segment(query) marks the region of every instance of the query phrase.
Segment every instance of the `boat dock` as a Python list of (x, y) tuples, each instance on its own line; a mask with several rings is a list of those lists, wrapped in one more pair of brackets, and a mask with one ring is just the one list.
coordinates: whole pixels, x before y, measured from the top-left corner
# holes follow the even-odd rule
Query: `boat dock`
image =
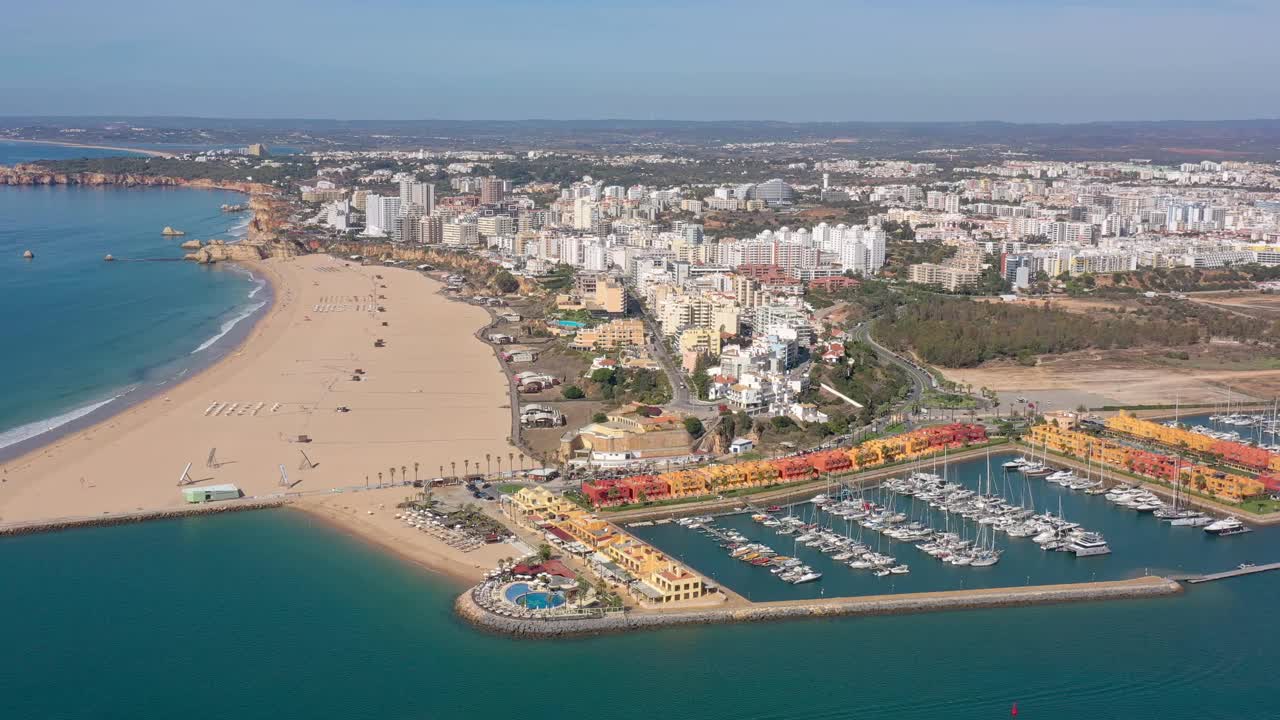
[(1171, 579), (1182, 581), (1192, 584), (1197, 584), (1276, 570), (1280, 570), (1280, 562), (1261, 565), (1246, 564), (1234, 569), (1223, 572), (1203, 575), (1192, 575), (1172, 576)]

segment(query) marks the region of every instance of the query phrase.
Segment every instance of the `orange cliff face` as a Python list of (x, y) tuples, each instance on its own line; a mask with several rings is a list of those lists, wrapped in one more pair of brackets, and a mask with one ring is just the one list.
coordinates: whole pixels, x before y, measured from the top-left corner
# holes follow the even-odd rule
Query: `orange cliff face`
[(150, 186), (222, 189), (245, 193), (255, 196), (276, 193), (276, 188), (260, 183), (234, 181), (220, 181), (202, 178), (194, 179), (126, 173), (106, 173), (90, 172), (68, 173), (54, 172), (43, 166), (35, 164), (19, 164), (12, 166), (0, 166), (0, 185), (65, 185), (143, 187)]

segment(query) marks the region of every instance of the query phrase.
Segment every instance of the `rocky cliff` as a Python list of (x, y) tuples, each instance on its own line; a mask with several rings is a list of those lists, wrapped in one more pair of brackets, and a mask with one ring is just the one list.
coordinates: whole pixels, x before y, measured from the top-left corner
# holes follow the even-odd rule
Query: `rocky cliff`
[(39, 164), (19, 164), (11, 166), (0, 166), (0, 185), (66, 185), (144, 187), (151, 186), (186, 187), (230, 190), (255, 195), (276, 193), (276, 189), (268, 185), (250, 182), (220, 181), (200, 178), (194, 179), (124, 173), (99, 173), (95, 172), (67, 173), (55, 172)]
[(227, 261), (250, 261), (259, 260), (274, 256), (269, 245), (250, 242), (228, 243), (218, 240), (214, 240), (191, 253), (185, 254), (185, 259), (204, 264)]
[(279, 196), (277, 188), (259, 183), (185, 178), (124, 173), (99, 173), (95, 172), (67, 173), (54, 172), (39, 164), (19, 164), (12, 166), (0, 166), (0, 185), (62, 185), (140, 187), (181, 187), (230, 190), (250, 195), (249, 208), (253, 213), (244, 242), (229, 244), (214, 240), (204, 247), (188, 248), (196, 251), (186, 255), (186, 259), (204, 263), (232, 260), (247, 260), (273, 257), (288, 258), (304, 252), (300, 241), (286, 236), (291, 210), (289, 201)]

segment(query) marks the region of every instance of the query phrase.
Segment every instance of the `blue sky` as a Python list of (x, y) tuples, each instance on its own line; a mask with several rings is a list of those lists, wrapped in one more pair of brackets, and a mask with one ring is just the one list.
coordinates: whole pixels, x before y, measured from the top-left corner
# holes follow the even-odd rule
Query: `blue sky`
[(564, 0), (498, 0), (334, 2), (330, 0), (225, 0), (197, 3), (186, 0), (55, 0), (15, 2), (0, 17), (0, 114), (103, 114), (366, 119), (492, 119), (561, 118), (848, 120), (965, 120), (1056, 121), (1280, 117), (1280, 0), (772, 0), (672, 0), (571, 2)]

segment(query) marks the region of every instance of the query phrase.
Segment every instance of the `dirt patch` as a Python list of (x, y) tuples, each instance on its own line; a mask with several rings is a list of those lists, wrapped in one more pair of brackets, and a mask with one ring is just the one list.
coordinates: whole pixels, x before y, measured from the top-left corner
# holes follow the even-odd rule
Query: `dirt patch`
[[(547, 392), (547, 401), (533, 400), (534, 402), (552, 407), (563, 413), (566, 419), (566, 426), (550, 428), (525, 428), (523, 433), (526, 443), (534, 452), (534, 457), (554, 456), (559, 450), (561, 437), (567, 432), (582, 427), (591, 422), (594, 414), (605, 411), (610, 404), (598, 401), (583, 400), (571, 401), (560, 400), (549, 402), (553, 396), (552, 392)], [(559, 398), (559, 388), (553, 391), (554, 397)]]
[[(1079, 405), (1093, 408), (1105, 405), (1190, 404), (1210, 404), (1223, 401), (1229, 389), (1233, 397), (1266, 400), (1280, 393), (1280, 369), (1251, 367), (1247, 364), (1250, 358), (1259, 362), (1257, 351), (1246, 346), (1216, 344), (1187, 349), (1187, 361), (1170, 357), (1163, 351), (1085, 351), (1044, 359), (1032, 368), (1009, 362), (988, 363), (978, 368), (943, 370), (948, 379), (976, 387), (988, 387), (999, 392), (1003, 408), (1018, 407), (1017, 398), (1039, 403), (1041, 409), (1073, 409)], [(1216, 367), (1208, 365), (1217, 356), (1223, 363)]]

